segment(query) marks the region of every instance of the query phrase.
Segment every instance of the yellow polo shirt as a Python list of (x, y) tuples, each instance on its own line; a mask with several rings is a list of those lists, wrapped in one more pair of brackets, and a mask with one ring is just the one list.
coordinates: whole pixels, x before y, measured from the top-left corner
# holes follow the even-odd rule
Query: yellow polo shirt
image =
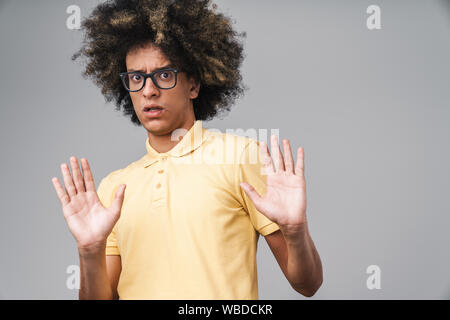
[(117, 289), (120, 299), (258, 299), (256, 256), (259, 234), (266, 235), (278, 230), (279, 226), (259, 212), (238, 183), (244, 181), (249, 183), (263, 196), (266, 190), (266, 177), (261, 171), (263, 167), (259, 153), (259, 144), (257, 140), (228, 133), (222, 133), (204, 128), (198, 119), (176, 146), (166, 153), (159, 153), (151, 147), (147, 137), (146, 144), (147, 153), (143, 157), (124, 168), (114, 171), (101, 180), (97, 191), (103, 205), (109, 207), (119, 184), (127, 184), (121, 215), (107, 240), (106, 255), (121, 255), (122, 268)]

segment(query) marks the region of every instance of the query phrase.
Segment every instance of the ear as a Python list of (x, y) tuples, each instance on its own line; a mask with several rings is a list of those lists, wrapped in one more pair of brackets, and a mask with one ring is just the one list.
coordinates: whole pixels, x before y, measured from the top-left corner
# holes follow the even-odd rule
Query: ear
[(190, 99), (195, 99), (198, 97), (200, 89), (200, 82), (195, 79), (194, 77), (190, 77), (189, 82), (190, 86), (190, 90), (189, 95), (190, 93)]

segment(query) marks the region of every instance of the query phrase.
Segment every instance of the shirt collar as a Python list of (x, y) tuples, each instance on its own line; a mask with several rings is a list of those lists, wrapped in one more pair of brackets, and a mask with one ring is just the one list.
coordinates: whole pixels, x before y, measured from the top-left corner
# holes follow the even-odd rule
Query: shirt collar
[(143, 166), (147, 167), (161, 159), (171, 157), (181, 157), (185, 155), (189, 154), (196, 149), (206, 140), (207, 136), (207, 130), (203, 128), (201, 120), (196, 120), (194, 124), (177, 144), (170, 150), (168, 152), (162, 153), (157, 152), (149, 143), (149, 138), (147, 137), (146, 141), (146, 145), (147, 153), (144, 157)]

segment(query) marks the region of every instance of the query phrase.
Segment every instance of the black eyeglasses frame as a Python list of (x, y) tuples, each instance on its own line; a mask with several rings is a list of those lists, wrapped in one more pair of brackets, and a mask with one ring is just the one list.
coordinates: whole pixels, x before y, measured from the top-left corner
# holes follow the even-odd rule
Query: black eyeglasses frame
[[(166, 68), (158, 70), (157, 70), (148, 74), (138, 71), (124, 72), (119, 74), (120, 77), (122, 81), (124, 88), (129, 92), (137, 92), (143, 89), (145, 86), (147, 78), (151, 78), (152, 81), (154, 85), (158, 88), (163, 90), (167, 90), (171, 89), (175, 87), (177, 83), (177, 77), (179, 70), (174, 68)], [(175, 76), (175, 81), (173, 86), (168, 88), (163, 88), (158, 85), (154, 78), (154, 75), (158, 73), (164, 72), (165, 71), (170, 71), (174, 72)], [(127, 87), (125, 77), (129, 75), (130, 74), (136, 74), (140, 75), (144, 77), (144, 79), (142, 87), (138, 90), (129, 90)]]

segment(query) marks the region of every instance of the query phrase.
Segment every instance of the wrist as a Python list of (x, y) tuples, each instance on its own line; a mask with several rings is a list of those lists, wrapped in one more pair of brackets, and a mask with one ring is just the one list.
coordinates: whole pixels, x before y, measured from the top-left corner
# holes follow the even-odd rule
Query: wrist
[(88, 257), (100, 255), (104, 255), (105, 254), (106, 246), (106, 240), (105, 240), (86, 245), (82, 244), (77, 244), (78, 250), (80, 257)]
[(299, 225), (281, 225), (279, 226), (282, 233), (287, 243), (292, 243), (294, 244), (299, 242), (303, 242), (308, 236), (308, 228), (306, 223)]

